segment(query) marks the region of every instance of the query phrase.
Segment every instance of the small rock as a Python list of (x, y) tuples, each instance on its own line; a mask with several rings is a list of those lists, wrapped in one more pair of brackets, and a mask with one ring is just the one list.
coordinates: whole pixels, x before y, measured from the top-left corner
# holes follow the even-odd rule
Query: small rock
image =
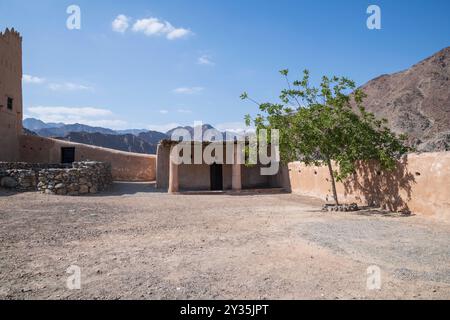
[(79, 193), (81, 194), (85, 194), (89, 192), (89, 187), (86, 185), (80, 185), (79, 189)]

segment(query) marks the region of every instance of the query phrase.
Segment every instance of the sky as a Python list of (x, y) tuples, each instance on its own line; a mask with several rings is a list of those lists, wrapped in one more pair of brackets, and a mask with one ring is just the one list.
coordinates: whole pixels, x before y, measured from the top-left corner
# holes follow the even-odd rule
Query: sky
[[(0, 30), (13, 27), (23, 35), (23, 85), (25, 117), (34, 117), (49, 122), (81, 123), (118, 129), (139, 128), (165, 131), (179, 125), (193, 125), (194, 121), (209, 123), (222, 130), (238, 130), (244, 127), (244, 114), (257, 114), (257, 106), (238, 97), (245, 91), (257, 101), (278, 102), (280, 90), (284, 89), (285, 83), (278, 71), (287, 68), (293, 81), (300, 76), (302, 69), (309, 69), (314, 83), (324, 75), (347, 76), (361, 85), (377, 76), (403, 70), (450, 45), (450, 0), (371, 0), (314, 1), (292, 0), (166, 0), (162, 1), (140, 0), (121, 1), (85, 0), (0, 0)], [(366, 22), (370, 15), (366, 9), (371, 5), (377, 5), (381, 11), (381, 29), (369, 29)], [(80, 29), (67, 29), (67, 19), (72, 16), (66, 12), (70, 5), (77, 5), (81, 11)]]

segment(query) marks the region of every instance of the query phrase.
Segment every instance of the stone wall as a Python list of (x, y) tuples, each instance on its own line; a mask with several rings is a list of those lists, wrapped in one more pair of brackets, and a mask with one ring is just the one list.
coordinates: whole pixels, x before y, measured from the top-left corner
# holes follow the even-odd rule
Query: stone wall
[(76, 162), (71, 165), (49, 164), (11, 163), (0, 162), (0, 185), (5, 188), (12, 189), (18, 191), (37, 191), (48, 194), (69, 195), (81, 195), (90, 193), (94, 194), (100, 191), (106, 190), (112, 183), (111, 167), (109, 163), (95, 162)]

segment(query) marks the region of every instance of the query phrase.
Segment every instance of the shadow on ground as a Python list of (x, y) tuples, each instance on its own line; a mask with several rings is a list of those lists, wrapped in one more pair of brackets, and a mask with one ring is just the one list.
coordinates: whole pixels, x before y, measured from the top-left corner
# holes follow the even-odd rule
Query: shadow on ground
[(142, 193), (142, 194), (155, 193), (164, 193), (164, 190), (158, 189), (156, 187), (156, 182), (114, 182), (110, 190), (97, 194), (100, 196), (109, 196), (134, 195)]
[(0, 197), (3, 197), (12, 196), (19, 193), (20, 192), (8, 189), (0, 188)]

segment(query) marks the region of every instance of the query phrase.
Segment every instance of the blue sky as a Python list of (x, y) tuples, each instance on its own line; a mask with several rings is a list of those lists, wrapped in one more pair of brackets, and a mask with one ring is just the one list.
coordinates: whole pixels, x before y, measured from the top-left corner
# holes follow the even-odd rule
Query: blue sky
[[(115, 128), (144, 128), (165, 130), (176, 125), (192, 125), (195, 119), (212, 124), (222, 129), (233, 129), (242, 126), (244, 114), (257, 112), (257, 107), (238, 98), (244, 90), (259, 101), (276, 101), (284, 82), (277, 71), (286, 68), (290, 69), (292, 78), (304, 68), (310, 69), (314, 81), (324, 74), (348, 76), (361, 85), (378, 75), (402, 70), (445, 47), (450, 45), (450, 1), (401, 0), (373, 1), (230, 0), (148, 1), (138, 0), (122, 1), (0, 0), (0, 28), (15, 27), (23, 36), (24, 94), (24, 114), (50, 121), (78, 122)], [(382, 30), (369, 30), (366, 25), (367, 15), (366, 10), (371, 3), (381, 7)], [(76, 3), (81, 9), (81, 30), (66, 29), (67, 7)]]

